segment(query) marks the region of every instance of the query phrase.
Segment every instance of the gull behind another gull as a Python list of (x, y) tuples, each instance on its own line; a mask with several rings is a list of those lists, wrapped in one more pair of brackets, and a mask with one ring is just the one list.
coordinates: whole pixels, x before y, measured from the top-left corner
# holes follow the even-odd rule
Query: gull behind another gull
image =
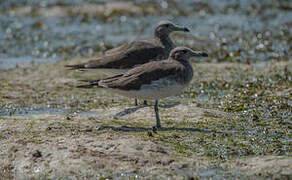
[(132, 69), (123, 74), (118, 75), (111, 77), (99, 80), (87, 81), (89, 84), (77, 86), (80, 88), (99, 88), (106, 89), (110, 91), (127, 97), (141, 99), (154, 99), (155, 103), (154, 107), (156, 118), (156, 127), (161, 128), (160, 120), (158, 110), (158, 100), (170, 96), (176, 95), (180, 93), (188, 86), (192, 79), (193, 75), (193, 69), (189, 61), (189, 57), (204, 57), (209, 56), (205, 53), (200, 51), (194, 51), (188, 48), (184, 47), (177, 47), (172, 50), (168, 59), (159, 61), (155, 61), (147, 63)]
[[(84, 63), (73, 65), (67, 65), (65, 66), (73, 70), (75, 69), (82, 70), (91, 69), (95, 69), (99, 72), (111, 76), (117, 75), (137, 66), (155, 60), (162, 60), (168, 58), (170, 52), (175, 46), (168, 34), (177, 31), (189, 32), (188, 28), (176, 25), (171, 22), (167, 21), (161, 21), (156, 26), (153, 40), (146, 41), (146, 40), (135, 41), (130, 43), (127, 43), (116, 48), (107, 51), (104, 56), (89, 61)], [(137, 100), (135, 100), (135, 104), (137, 105)]]

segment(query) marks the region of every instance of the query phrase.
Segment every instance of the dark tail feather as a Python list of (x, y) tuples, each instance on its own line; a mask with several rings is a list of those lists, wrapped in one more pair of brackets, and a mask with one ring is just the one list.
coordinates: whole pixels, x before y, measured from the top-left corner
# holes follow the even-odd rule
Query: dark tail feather
[(64, 66), (70, 69), (68, 70), (73, 70), (86, 68), (85, 67), (85, 65), (83, 64), (78, 64), (74, 65), (66, 65)]
[(80, 80), (78, 81), (90, 83), (88, 84), (82, 85), (78, 85), (77, 88), (100, 88), (102, 87), (98, 85), (99, 80)]
[(88, 89), (89, 88), (93, 88), (94, 86), (90, 84), (86, 85), (79, 85), (75, 87), (80, 88), (84, 88)]
[(98, 64), (100, 63), (97, 63), (103, 59), (101, 58), (96, 58), (98, 59), (93, 59), (88, 61), (84, 63), (72, 65), (66, 65), (64, 66), (71, 69), (68, 70), (85, 69), (95, 69), (99, 67)]
[(77, 80), (80, 82), (86, 82), (91, 84), (95, 83), (96, 84), (101, 80)]

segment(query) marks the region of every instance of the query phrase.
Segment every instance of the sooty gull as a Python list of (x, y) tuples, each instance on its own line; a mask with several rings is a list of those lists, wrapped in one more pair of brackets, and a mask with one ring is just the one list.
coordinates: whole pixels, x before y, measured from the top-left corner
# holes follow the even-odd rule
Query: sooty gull
[(122, 74), (107, 78), (98, 80), (87, 80), (88, 84), (78, 86), (76, 87), (83, 88), (99, 88), (106, 89), (110, 91), (127, 97), (139, 99), (154, 99), (155, 103), (154, 107), (156, 118), (156, 127), (161, 128), (160, 120), (158, 110), (158, 100), (170, 96), (176, 95), (183, 91), (187, 87), (191, 81), (193, 76), (193, 70), (192, 66), (189, 62), (189, 57), (204, 57), (209, 56), (205, 53), (200, 51), (194, 51), (188, 48), (184, 47), (175, 47), (170, 53), (169, 58), (164, 60), (158, 61), (153, 61), (134, 68)]
[[(154, 40), (142, 40), (124, 44), (116, 48), (107, 51), (104, 56), (89, 61), (84, 63), (73, 65), (66, 65), (71, 69), (76, 69), (80, 70), (91, 69), (96, 69), (100, 72), (109, 76), (117, 75), (137, 66), (155, 60), (162, 60), (168, 58), (169, 53), (175, 46), (171, 39), (168, 35), (172, 32), (177, 31), (189, 32), (188, 28), (176, 25), (171, 22), (167, 21), (162, 21), (157, 24), (155, 29), (154, 36)], [(135, 103), (137, 106), (137, 101), (135, 98)], [(146, 104), (146, 101), (143, 102)]]

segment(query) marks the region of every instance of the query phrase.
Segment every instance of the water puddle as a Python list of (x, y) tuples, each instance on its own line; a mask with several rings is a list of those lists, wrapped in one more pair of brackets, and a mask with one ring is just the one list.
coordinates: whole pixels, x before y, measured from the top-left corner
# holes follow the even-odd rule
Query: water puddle
[(24, 116), (29, 115), (46, 114), (63, 114), (68, 112), (68, 110), (55, 108), (10, 108), (3, 108), (1, 109), (0, 110), (0, 116)]
[(107, 113), (103, 110), (105, 109), (98, 109), (91, 111), (83, 111), (70, 109), (52, 108), (43, 107), (37, 108), (24, 107), (21, 107), (17, 108), (1, 108), (0, 111), (0, 116), (26, 116), (30, 115), (47, 114), (72, 114), (76, 115), (85, 116), (89, 118), (98, 118), (109, 117), (113, 114), (109, 113)]
[(51, 62), (53, 62), (57, 60), (57, 59), (52, 57), (50, 58), (36, 58), (28, 56), (23, 56), (25, 57), (0, 57), (0, 69), (6, 69), (13, 68), (17, 65), (22, 67), (26, 67), (33, 63)]

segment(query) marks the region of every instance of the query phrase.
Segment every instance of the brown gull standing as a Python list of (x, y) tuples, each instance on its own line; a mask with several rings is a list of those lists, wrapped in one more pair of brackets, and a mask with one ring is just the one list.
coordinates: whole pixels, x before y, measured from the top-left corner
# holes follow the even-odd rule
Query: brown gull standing
[[(82, 70), (87, 69), (96, 69), (100, 72), (109, 76), (117, 75), (137, 66), (155, 60), (160, 60), (168, 58), (169, 53), (175, 46), (171, 39), (168, 35), (172, 32), (177, 31), (189, 32), (189, 28), (179, 26), (172, 23), (168, 21), (161, 21), (156, 26), (153, 40), (145, 41), (147, 40), (142, 40), (124, 44), (116, 48), (107, 51), (104, 56), (98, 58), (81, 64), (71, 65), (65, 66), (74, 69)], [(135, 103), (137, 106), (137, 101), (135, 98)], [(146, 101), (143, 102), (146, 104)]]
[(77, 86), (80, 88), (102, 88), (121, 95), (132, 98), (143, 99), (154, 99), (155, 103), (154, 107), (156, 118), (156, 127), (161, 128), (160, 120), (158, 110), (158, 100), (170, 96), (176, 95), (183, 91), (187, 87), (191, 81), (193, 76), (193, 69), (189, 61), (189, 57), (204, 57), (209, 56), (205, 53), (200, 51), (194, 51), (188, 48), (184, 47), (176, 47), (171, 51), (168, 59), (159, 61), (153, 61), (134, 68), (122, 74), (107, 78), (99, 80), (87, 81), (89, 84)]

